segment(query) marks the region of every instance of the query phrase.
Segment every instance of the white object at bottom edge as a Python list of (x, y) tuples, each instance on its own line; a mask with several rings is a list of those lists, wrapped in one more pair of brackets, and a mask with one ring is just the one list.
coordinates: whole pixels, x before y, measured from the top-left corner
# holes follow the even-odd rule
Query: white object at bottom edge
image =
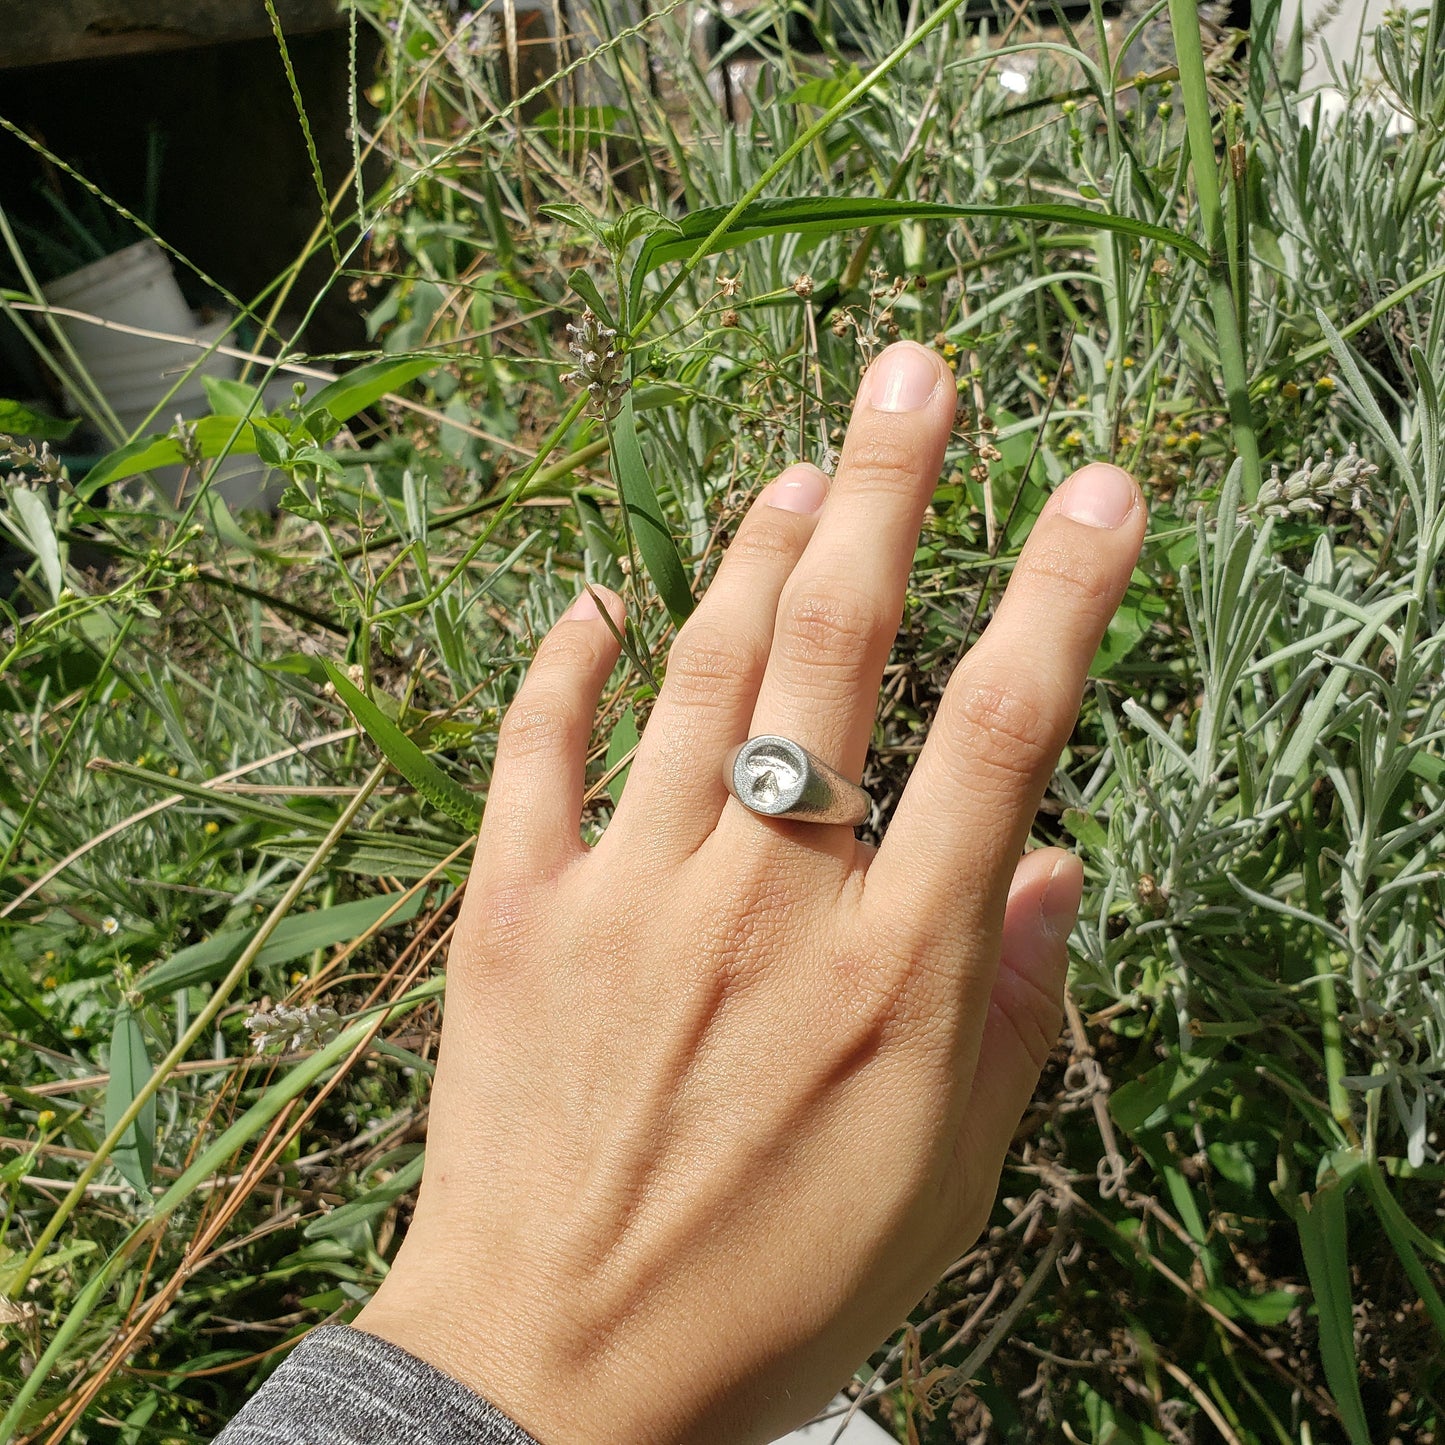
[(852, 1403), (844, 1396), (839, 1396), (829, 1408), (826, 1416), (781, 1438), (775, 1445), (831, 1445), (836, 1440), (839, 1445), (897, 1445), (892, 1437), (863, 1413), (860, 1409), (840, 1432), (840, 1425)]

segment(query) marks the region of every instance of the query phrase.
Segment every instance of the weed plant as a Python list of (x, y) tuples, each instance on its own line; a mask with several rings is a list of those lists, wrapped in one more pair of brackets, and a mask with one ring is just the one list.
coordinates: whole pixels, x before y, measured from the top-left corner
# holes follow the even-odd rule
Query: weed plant
[[(705, 2), (634, 12), (607, 0), (536, 13), (357, 0), (349, 18), (384, 37), (381, 73), (356, 77), (353, 174), (318, 177), (317, 251), (368, 317), (373, 351), (319, 358), (278, 329), (304, 256), (261, 297), (229, 300), (258, 347), (243, 382), (211, 384), (213, 416), (166, 430), (166, 413), (83, 476), (41, 443), (6, 443), (3, 525), (22, 557), (0, 647), (0, 998), (5, 1117), (0, 1164), (0, 1439), (130, 1441), (208, 1438), (306, 1327), (351, 1315), (385, 1271), (418, 1178), (446, 945), (502, 711), (536, 640), (586, 580), (625, 591), (627, 644), (599, 721), (586, 827), (604, 828), (680, 622), (759, 486), (798, 455), (831, 467), (861, 368), (897, 335), (939, 347), (959, 378), (959, 426), (934, 499), (879, 713), (869, 778), (885, 825), (954, 661), (979, 634), (1048, 491), (1085, 458), (1114, 457), (1145, 484), (1151, 534), (1036, 834), (1076, 844), (1089, 870), (1066, 1031), (1019, 1133), (992, 1228), (857, 1376), (857, 1399), (906, 1441), (1431, 1442), (1441, 1427), (1445, 1053), (1441, 558), (1445, 543), (1445, 5), (1377, 33), (1378, 80), (1341, 69), (1342, 114), (1300, 90), (1300, 37), (1265, 3), (1244, 51), (1208, 45), (1191, 0), (1135, 11), (1106, 42), (1102, 12), (1043, 31), (968, 18), (958, 0), (906, 11), (843, 0), (814, 14), (770, 0), (712, 28), (718, 54), (699, 48)], [(3, 309), (77, 395), (76, 360), (47, 322), (21, 238), (4, 223), (15, 281)], [(286, 484), (276, 519), (232, 516), (210, 485), (225, 455), (255, 452)], [(268, 410), (259, 384), (325, 362), (344, 378)], [(1164, 35), (1177, 63), (1136, 76), (1118, 58)], [(57, 437), (44, 419), (0, 402), (9, 432)], [(161, 465), (187, 468), (181, 505), (146, 484)]]

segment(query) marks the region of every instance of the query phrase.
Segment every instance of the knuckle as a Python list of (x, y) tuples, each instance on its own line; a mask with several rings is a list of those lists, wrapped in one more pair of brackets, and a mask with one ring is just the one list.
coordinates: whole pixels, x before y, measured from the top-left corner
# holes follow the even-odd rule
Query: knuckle
[(934, 477), (925, 477), (921, 469), (915, 435), (895, 426), (879, 426), (877, 418), (861, 436), (850, 436), (846, 449), (845, 484), (850, 491), (876, 494), (885, 498), (916, 498), (925, 487), (931, 491)]
[(973, 768), (988, 768), (1000, 774), (1028, 781), (1052, 767), (1063, 741), (1052, 718), (1053, 712), (1037, 692), (994, 678), (963, 678), (950, 688), (944, 700), (944, 722), (958, 750)]
[(504, 715), (499, 731), (498, 748), (514, 758), (525, 758), (562, 750), (580, 723), (579, 710), (573, 700), (555, 689), (537, 685), (524, 688)]
[(860, 666), (885, 634), (892, 632), (878, 600), (859, 587), (833, 579), (825, 582), (813, 581), (796, 588), (788, 598), (784, 623), (774, 644), (787, 662), (809, 666), (836, 666), (841, 663), (851, 671)]
[(1099, 557), (1056, 542), (1042, 542), (1027, 550), (1014, 572), (1010, 585), (1045, 592), (1056, 598), (1062, 598), (1067, 606), (1096, 612), (1112, 597), (1115, 585), (1113, 570)]
[(534, 677), (540, 674), (567, 677), (590, 675), (599, 664), (603, 645), (592, 629), (573, 626), (566, 626), (552, 629), (543, 640), (533, 661), (528, 677)]
[(796, 528), (780, 523), (775, 516), (765, 517), (752, 514), (737, 532), (725, 552), (723, 568), (729, 570), (752, 567), (774, 569), (780, 564), (791, 564), (801, 552), (801, 542)]
[(690, 706), (705, 706), (718, 703), (734, 696), (740, 679), (749, 677), (754, 669), (754, 661), (749, 648), (735, 636), (710, 624), (692, 622), (683, 627), (670, 653), (666, 672), (665, 689), (676, 700)]

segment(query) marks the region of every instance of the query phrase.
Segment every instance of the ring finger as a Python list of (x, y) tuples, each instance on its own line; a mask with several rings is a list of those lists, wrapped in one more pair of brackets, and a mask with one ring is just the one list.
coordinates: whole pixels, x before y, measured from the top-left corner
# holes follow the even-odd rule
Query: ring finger
[(778, 599), (787, 578), (803, 552), (829, 490), (827, 477), (815, 467), (801, 462), (787, 469), (762, 492), (737, 531), (707, 592), (673, 644), (662, 690), (647, 725), (616, 821), (608, 833), (623, 839), (638, 821), (654, 842), (664, 837), (685, 853), (693, 850), (712, 832), (725, 799), (721, 768), (722, 754), (742, 738), (772, 638)]

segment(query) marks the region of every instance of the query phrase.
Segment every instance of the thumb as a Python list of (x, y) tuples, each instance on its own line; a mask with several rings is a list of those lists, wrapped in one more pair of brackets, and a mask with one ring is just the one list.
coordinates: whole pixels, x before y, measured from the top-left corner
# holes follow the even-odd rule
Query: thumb
[(1062, 849), (1050, 848), (1033, 851), (1020, 860), (1011, 883), (1003, 927), (999, 968), (993, 989), (961, 1140), (960, 1158), (976, 1160), (981, 1168), (999, 1169), (1063, 1022), (1062, 1003), (1068, 964), (1067, 939), (1076, 919), (1082, 891), (1084, 869), (1077, 858)]

